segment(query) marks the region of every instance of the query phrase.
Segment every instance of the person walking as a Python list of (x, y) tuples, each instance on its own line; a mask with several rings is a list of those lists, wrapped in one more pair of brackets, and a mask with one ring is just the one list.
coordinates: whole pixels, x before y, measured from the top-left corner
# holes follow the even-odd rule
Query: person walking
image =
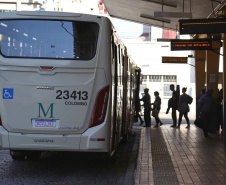
[(204, 136), (207, 137), (208, 137), (208, 131), (209, 125), (211, 118), (211, 108), (214, 102), (214, 100), (212, 96), (213, 91), (212, 87), (208, 87), (206, 91), (206, 95), (201, 97), (200, 99), (199, 110), (200, 111), (198, 111), (202, 118), (203, 122), (203, 128)]
[(186, 93), (187, 88), (183, 87), (185, 88), (182, 88), (182, 93), (183, 93), (179, 98), (178, 110), (179, 112), (179, 119), (177, 128), (181, 128), (180, 127), (182, 120), (183, 114), (185, 118), (187, 123), (187, 127), (185, 128), (190, 128), (190, 124), (188, 116), (189, 108), (188, 104), (189, 100), (188, 101), (189, 97)]
[(145, 88), (144, 91), (145, 94), (142, 99), (139, 100), (144, 102), (144, 113), (145, 127), (150, 127), (151, 125), (151, 119), (150, 115), (151, 109), (151, 102), (150, 104), (151, 100), (151, 97), (149, 93), (149, 89), (147, 88)]
[(159, 96), (159, 92), (157, 91), (154, 92), (155, 99), (154, 103), (151, 105), (154, 105), (153, 110), (154, 111), (156, 111), (156, 115), (153, 117), (155, 117), (156, 125), (155, 124), (154, 128), (157, 128), (159, 123), (160, 123), (160, 126), (163, 124), (159, 118), (159, 114), (161, 107), (161, 98)]
[[(141, 107), (139, 99), (137, 99), (135, 105), (135, 115), (137, 118), (138, 119), (139, 117), (140, 121), (140, 127), (144, 122), (141, 117), (140, 113), (141, 109)], [(137, 119), (137, 121), (138, 121), (138, 120)]]
[(172, 84), (170, 85), (170, 89), (173, 93), (172, 94), (172, 100), (171, 98), (172, 104), (171, 102), (172, 106), (171, 104), (172, 108), (172, 115), (173, 125), (170, 126), (172, 127), (176, 127), (177, 125), (177, 118), (176, 111), (178, 107), (178, 102), (179, 96), (177, 91), (175, 91), (175, 87), (174, 84)]

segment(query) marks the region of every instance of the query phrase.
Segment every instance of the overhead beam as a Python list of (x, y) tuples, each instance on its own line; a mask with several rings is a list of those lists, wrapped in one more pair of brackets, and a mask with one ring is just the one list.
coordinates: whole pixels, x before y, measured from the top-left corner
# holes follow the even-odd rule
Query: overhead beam
[(158, 18), (159, 17), (163, 17), (178, 18), (192, 18), (192, 13), (178, 12), (154, 12), (154, 17)]
[(168, 2), (164, 2), (161, 0), (142, 0), (144, 1), (151, 2), (149, 3), (154, 3), (166, 6), (177, 8), (177, 4), (175, 3)]
[(150, 15), (144, 14), (140, 14), (140, 17), (149, 19), (162, 22), (169, 23), (171, 22), (169, 19), (159, 18), (154, 17)]

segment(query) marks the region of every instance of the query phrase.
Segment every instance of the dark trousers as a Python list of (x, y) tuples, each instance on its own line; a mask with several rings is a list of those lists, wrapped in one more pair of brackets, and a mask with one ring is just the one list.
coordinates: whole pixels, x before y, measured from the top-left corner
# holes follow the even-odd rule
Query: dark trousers
[[(144, 122), (143, 121), (140, 114), (138, 113), (141, 111), (137, 111), (136, 109), (135, 114), (137, 117), (138, 118), (140, 119), (140, 122)], [(138, 121), (138, 120), (137, 119), (137, 121)]]
[(173, 108), (172, 106), (172, 115), (173, 125), (176, 126), (177, 125), (177, 121), (176, 108)]
[(185, 118), (188, 126), (190, 126), (189, 120), (188, 115), (187, 117), (188, 112), (180, 112), (179, 115), (179, 121), (178, 126), (180, 126), (180, 123), (181, 125), (183, 114)]
[(140, 120), (140, 122), (144, 122), (143, 121), (140, 114), (138, 112), (138, 117)]
[(160, 120), (159, 117), (155, 117), (156, 124), (157, 126), (159, 122), (160, 124)]
[(155, 116), (156, 125), (159, 125), (157, 124), (161, 122), (159, 118), (159, 114), (160, 110), (156, 109), (158, 110), (158, 114), (156, 118)]
[(201, 116), (203, 121), (203, 131), (204, 133), (208, 133), (209, 124), (211, 120), (211, 114), (207, 112), (202, 112)]
[(151, 108), (145, 108), (144, 111), (144, 118), (146, 126), (150, 126), (151, 124), (151, 117), (150, 116)]

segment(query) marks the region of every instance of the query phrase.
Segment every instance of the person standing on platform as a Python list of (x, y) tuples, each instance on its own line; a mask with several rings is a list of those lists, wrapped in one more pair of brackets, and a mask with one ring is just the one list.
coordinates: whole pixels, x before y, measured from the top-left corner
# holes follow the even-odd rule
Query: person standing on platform
[(141, 107), (139, 99), (136, 100), (135, 111), (135, 116), (137, 116), (137, 120), (139, 117), (140, 121), (140, 127), (144, 122), (141, 117), (140, 113), (141, 109)]
[(159, 118), (159, 114), (161, 107), (161, 98), (159, 96), (159, 92), (157, 91), (154, 92), (155, 100), (153, 104), (154, 106), (153, 110), (154, 108), (153, 112), (156, 108), (157, 112), (156, 116), (153, 117), (155, 117), (156, 125), (153, 127), (157, 128), (159, 123), (160, 123), (160, 126), (163, 124)]
[(204, 89), (206, 88), (202, 89), (201, 94), (201, 96), (200, 99), (201, 97), (206, 95), (206, 89)]
[(199, 115), (201, 112), (201, 116), (203, 121), (203, 128), (204, 136), (207, 137), (208, 137), (208, 132), (209, 124), (211, 120), (211, 108), (214, 102), (214, 98), (212, 96), (213, 91), (212, 87), (208, 87), (206, 91), (206, 95), (201, 97), (200, 99), (199, 110)]
[[(176, 111), (178, 107), (179, 95), (177, 91), (175, 91), (175, 87), (174, 84), (172, 84), (170, 85), (170, 89), (173, 93), (172, 94), (172, 115), (173, 125), (170, 126), (172, 127), (176, 127), (177, 125), (177, 118)], [(168, 113), (167, 111), (166, 113)]]
[(151, 125), (151, 119), (150, 115), (151, 111), (151, 97), (149, 93), (149, 89), (147, 88), (145, 88), (144, 91), (145, 94), (142, 99), (139, 100), (144, 102), (144, 113), (145, 127), (150, 127)]
[(189, 108), (188, 104), (189, 100), (188, 101), (189, 96), (186, 93), (187, 88), (183, 87), (185, 88), (182, 88), (182, 93), (183, 93), (179, 98), (178, 110), (179, 112), (179, 120), (177, 128), (181, 128), (180, 127), (182, 120), (183, 114), (185, 118), (187, 123), (187, 127), (185, 128), (190, 128), (190, 124), (188, 116)]

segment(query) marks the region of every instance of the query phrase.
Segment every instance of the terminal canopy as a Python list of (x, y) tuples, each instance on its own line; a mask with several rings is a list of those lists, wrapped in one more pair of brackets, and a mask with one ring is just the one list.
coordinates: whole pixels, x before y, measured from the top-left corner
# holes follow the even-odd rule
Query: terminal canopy
[(189, 19), (212, 18), (218, 16), (218, 17), (222, 16), (222, 7), (226, 4), (226, 0), (103, 0), (104, 3), (110, 16), (118, 18), (136, 22), (148, 25), (151, 25), (164, 28), (179, 31), (179, 26), (178, 19)]

